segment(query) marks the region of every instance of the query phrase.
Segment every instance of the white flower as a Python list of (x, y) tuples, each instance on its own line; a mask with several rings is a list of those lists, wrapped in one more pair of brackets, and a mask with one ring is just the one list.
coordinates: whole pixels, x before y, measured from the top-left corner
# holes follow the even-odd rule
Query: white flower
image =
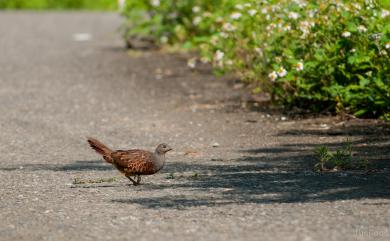
[(372, 38), (377, 41), (379, 41), (381, 38), (381, 33), (374, 33), (376, 34), (372, 34)]
[(291, 30), (291, 26), (289, 25), (285, 25), (283, 28), (284, 31), (288, 31)]
[(354, 48), (350, 50), (351, 53), (355, 53), (356, 51), (356, 49)]
[(300, 29), (303, 32), (309, 32), (310, 28), (314, 27), (315, 25), (315, 23), (313, 22), (306, 21), (302, 21), (299, 23)]
[(272, 82), (276, 80), (277, 78), (278, 77), (276, 72), (274, 71), (272, 72), (268, 75), (268, 76)]
[(210, 42), (211, 44), (216, 45), (217, 44), (219, 39), (218, 36), (215, 35), (211, 37)]
[(263, 56), (263, 52), (261, 48), (255, 47), (254, 50), (256, 53), (260, 55), (261, 58)]
[(194, 69), (196, 66), (196, 62), (197, 62), (196, 58), (192, 58), (188, 60), (187, 65), (189, 68)]
[(241, 10), (243, 9), (243, 5), (239, 4), (238, 4), (234, 6), (236, 7), (234, 8)]
[(126, 4), (126, 1), (124, 0), (118, 0), (118, 6), (120, 10), (123, 10)]
[(233, 61), (231, 60), (227, 60), (226, 63), (226, 65), (231, 66), (233, 65)]
[(343, 37), (347, 38), (351, 36), (351, 33), (347, 31), (346, 31), (342, 33), (342, 37)]
[(311, 18), (315, 17), (314, 16), (317, 12), (317, 10), (311, 10), (308, 12), (308, 16)]
[(381, 13), (381, 17), (384, 18), (390, 15), (390, 11), (383, 9)]
[(367, 28), (363, 25), (359, 25), (361, 26), (357, 26), (359, 27), (357, 28), (359, 32), (366, 32), (367, 30)]
[(223, 29), (227, 31), (232, 31), (236, 30), (236, 27), (234, 26), (230, 23), (226, 23), (223, 25)]
[(367, 7), (367, 9), (370, 9), (375, 7), (374, 1), (372, 0), (365, 0), (365, 3)]
[(306, 1), (300, 0), (293, 0), (294, 3), (295, 1), (296, 5), (297, 3), (299, 7), (302, 8), (306, 6), (307, 5)]
[(221, 23), (225, 20), (220, 16), (218, 16), (215, 21), (218, 23)]
[(376, 41), (379, 41), (381, 38), (381, 34), (379, 33), (375, 33), (371, 35), (371, 38)]
[(199, 24), (202, 20), (202, 17), (198, 16), (194, 17), (194, 18), (192, 22), (195, 26)]
[(224, 57), (224, 52), (223, 52), (219, 50), (217, 50), (215, 54), (215, 56), (214, 56), (217, 61), (221, 61)]
[(304, 68), (304, 66), (302, 62), (298, 62), (296, 65), (296, 70), (298, 71), (302, 71)]
[(269, 31), (273, 30), (276, 26), (274, 23), (272, 23), (266, 27), (266, 30)]
[(213, 15), (209, 12), (204, 12), (203, 15), (203, 17), (210, 17)]
[(168, 40), (169, 40), (167, 36), (163, 36), (160, 38), (160, 42), (164, 44), (168, 42)]
[(298, 13), (294, 12), (290, 12), (288, 16), (290, 19), (298, 19), (300, 15)]
[(351, 4), (358, 10), (361, 10), (361, 6), (359, 4), (355, 3)]
[(286, 69), (285, 69), (282, 67), (280, 67), (278, 71), (277, 72), (277, 73), (279, 77), (283, 77), (287, 75), (287, 73)]
[(224, 32), (220, 32), (220, 36), (223, 38), (228, 38), (228, 34)]
[(278, 11), (279, 9), (280, 11), (280, 6), (278, 5), (272, 5), (271, 7), (271, 11), (274, 12)]
[(390, 49), (390, 42), (386, 42), (388, 43), (385, 43), (385, 47), (386, 49)]
[(268, 10), (265, 8), (264, 7), (261, 11), (261, 13), (266, 14)]
[(379, 54), (382, 56), (386, 56), (387, 55), (387, 51), (385, 50), (381, 50)]
[(193, 13), (197, 13), (201, 11), (199, 10), (201, 10), (199, 6), (194, 6), (192, 9)]
[(231, 19), (235, 20), (239, 19), (242, 15), (242, 14), (238, 12), (235, 12), (230, 15)]
[(246, 3), (245, 2), (244, 7), (250, 8), (248, 7), (251, 7), (251, 3)]
[(257, 11), (258, 10), (253, 9), (249, 9), (251, 10), (248, 10), (248, 14), (251, 16), (252, 16), (256, 15)]
[(299, 23), (299, 27), (302, 32), (304, 32), (308, 30), (310, 26), (308, 22), (306, 21), (302, 21)]
[(152, 6), (156, 7), (160, 6), (160, 0), (151, 0), (150, 3)]

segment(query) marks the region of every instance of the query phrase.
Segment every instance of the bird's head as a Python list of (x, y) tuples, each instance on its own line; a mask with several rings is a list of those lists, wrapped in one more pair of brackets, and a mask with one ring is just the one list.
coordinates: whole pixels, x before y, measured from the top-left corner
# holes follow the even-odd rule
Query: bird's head
[(172, 150), (172, 149), (168, 144), (162, 143), (163, 144), (159, 144), (156, 149), (156, 153), (162, 155), (160, 154), (164, 154)]

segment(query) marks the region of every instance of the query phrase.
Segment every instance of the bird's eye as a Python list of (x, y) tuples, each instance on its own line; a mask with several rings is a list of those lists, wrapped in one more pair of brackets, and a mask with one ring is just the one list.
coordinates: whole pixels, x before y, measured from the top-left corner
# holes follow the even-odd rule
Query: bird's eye
[(166, 148), (166, 145), (162, 145), (163, 148)]

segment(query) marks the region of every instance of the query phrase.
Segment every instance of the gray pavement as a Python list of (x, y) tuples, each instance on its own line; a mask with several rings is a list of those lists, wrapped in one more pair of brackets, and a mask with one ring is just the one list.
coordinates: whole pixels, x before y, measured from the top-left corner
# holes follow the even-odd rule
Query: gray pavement
[[(275, 111), (249, 108), (243, 99), (244, 91), (236, 86), (234, 77), (215, 78), (205, 66), (191, 71), (186, 66), (185, 56), (161, 51), (124, 51), (118, 28), (123, 21), (114, 13), (60, 12), (0, 12), (0, 195), (0, 240), (263, 240), (390, 240), (390, 180), (388, 164), (390, 144), (388, 128), (371, 122), (347, 121), (332, 117), (298, 118)], [(167, 142), (176, 150), (168, 156), (168, 164), (161, 173), (143, 179), (143, 185), (133, 187), (109, 165), (104, 163), (86, 144), (86, 135), (97, 138), (115, 149), (142, 148), (153, 150), (159, 142)], [(356, 156), (372, 160), (380, 170), (374, 174), (350, 173), (318, 174), (311, 170), (316, 161), (312, 151), (317, 145), (324, 144), (333, 148), (339, 147), (348, 138), (354, 147)], [(114, 182), (74, 184), (74, 179), (95, 180), (116, 177)]]

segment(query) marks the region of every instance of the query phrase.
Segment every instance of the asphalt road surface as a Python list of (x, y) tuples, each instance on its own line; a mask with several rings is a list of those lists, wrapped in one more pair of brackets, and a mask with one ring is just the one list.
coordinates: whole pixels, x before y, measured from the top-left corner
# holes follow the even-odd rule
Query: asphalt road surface
[[(342, 121), (335, 117), (298, 118), (278, 111), (256, 109), (243, 98), (245, 92), (233, 77), (216, 78), (205, 65), (193, 70), (187, 68), (185, 56), (164, 51), (126, 51), (118, 29), (123, 20), (115, 13), (57, 12), (0, 12), (0, 240), (259, 240), (325, 240), (390, 240), (390, 172), (388, 167), (390, 143), (388, 129), (375, 123), (352, 120)], [(88, 147), (86, 140), (87, 135), (97, 138), (115, 149), (142, 148), (152, 150), (163, 141), (174, 147), (174, 152), (168, 154), (168, 163), (161, 173), (144, 178), (141, 186), (128, 186), (129, 182)], [(370, 174), (345, 172), (324, 174), (313, 173), (312, 168), (316, 161), (313, 151), (320, 144), (339, 149), (348, 137), (354, 148), (356, 156), (374, 161), (380, 171)]]

